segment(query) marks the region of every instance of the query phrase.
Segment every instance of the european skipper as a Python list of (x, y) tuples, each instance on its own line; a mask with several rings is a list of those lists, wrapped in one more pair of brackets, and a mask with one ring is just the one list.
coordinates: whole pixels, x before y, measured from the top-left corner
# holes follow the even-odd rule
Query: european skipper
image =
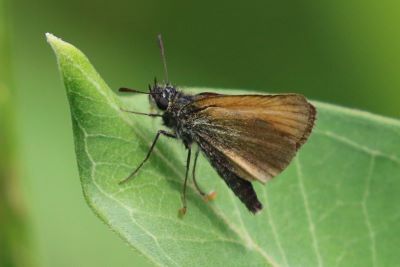
[(183, 207), (179, 210), (181, 214), (186, 214), (186, 189), (192, 151), (192, 146), (195, 142), (198, 148), (195, 152), (192, 173), (194, 184), (200, 194), (207, 199), (212, 199), (216, 193), (207, 194), (199, 187), (195, 175), (195, 169), (199, 152), (202, 152), (220, 176), (239, 199), (244, 203), (248, 210), (255, 214), (262, 209), (262, 205), (258, 199), (252, 185), (253, 181), (265, 183), (283, 171), (289, 164), (299, 149), (307, 140), (313, 128), (317, 110), (309, 103), (303, 95), (293, 94), (264, 95), (260, 94), (240, 95), (228, 95), (206, 92), (194, 95), (186, 94), (170, 83), (168, 77), (163, 43), (160, 34), (158, 38), (165, 72), (166, 83), (159, 83), (155, 80), (153, 85), (149, 85), (149, 92), (141, 92), (134, 89), (120, 88), (120, 92), (148, 93), (150, 101), (154, 103), (161, 113), (143, 113), (132, 111), (127, 112), (155, 117), (161, 117), (164, 124), (171, 131), (159, 130), (145, 158), (133, 172), (120, 183), (125, 183), (133, 177), (148, 159), (160, 135), (181, 140), (188, 151), (185, 177), (182, 194)]

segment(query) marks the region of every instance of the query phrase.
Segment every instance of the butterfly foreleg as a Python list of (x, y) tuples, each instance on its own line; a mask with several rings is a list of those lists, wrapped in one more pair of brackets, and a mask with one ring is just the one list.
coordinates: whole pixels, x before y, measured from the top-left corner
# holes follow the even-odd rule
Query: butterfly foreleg
[(175, 133), (171, 133), (163, 130), (159, 130), (156, 135), (148, 152), (146, 156), (142, 162), (139, 165), (128, 177), (118, 183), (121, 184), (122, 184), (130, 180), (139, 170), (148, 159), (150, 156), (157, 142), (160, 135), (164, 135), (168, 137), (174, 138), (178, 138), (177, 137)]

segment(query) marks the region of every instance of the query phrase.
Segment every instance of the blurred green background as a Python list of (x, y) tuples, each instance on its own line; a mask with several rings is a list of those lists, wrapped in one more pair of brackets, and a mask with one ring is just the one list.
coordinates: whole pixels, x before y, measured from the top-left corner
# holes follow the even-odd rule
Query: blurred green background
[[(208, 1), (149, 1), (15, 0), (0, 0), (4, 12), (0, 14), (1, 29), (8, 29), (8, 35), (0, 35), (2, 46), (0, 78), (6, 80), (12, 93), (11, 103), (15, 114), (14, 132), (10, 135), (15, 148), (20, 187), (26, 212), (25, 217), (32, 262), (38, 266), (152, 266), (139, 253), (130, 248), (101, 222), (86, 205), (81, 191), (75, 159), (69, 111), (63, 85), (59, 76), (54, 55), (44, 37), (44, 32), (50, 32), (77, 46), (84, 52), (111, 87), (127, 86), (145, 89), (155, 76), (162, 78), (163, 74), (156, 38), (157, 33), (163, 33), (171, 81), (179, 85), (224, 88), (240, 88), (271, 92), (298, 92), (312, 99), (365, 110), (399, 119), (400, 108), (400, 2), (387, 0), (381, 1)], [(10, 58), (11, 67), (7, 66), (5, 58)], [(2, 89), (0, 96), (4, 98), (6, 91)], [(8, 153), (1, 148), (0, 153)]]

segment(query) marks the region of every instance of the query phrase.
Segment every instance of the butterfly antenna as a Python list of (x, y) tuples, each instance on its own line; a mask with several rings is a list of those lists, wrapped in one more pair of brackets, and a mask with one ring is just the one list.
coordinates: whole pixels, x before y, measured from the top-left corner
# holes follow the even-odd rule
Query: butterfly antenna
[[(160, 93), (154, 93), (150, 91), (151, 92), (144, 92), (134, 89), (124, 87), (120, 87), (122, 88), (119, 88), (119, 92), (137, 93), (144, 94), (152, 95), (157, 94), (162, 94)], [(151, 87), (148, 88), (151, 90)]]
[(163, 42), (161, 34), (159, 34), (158, 37), (158, 41), (160, 49), (162, 61), (163, 61), (164, 70), (165, 80), (166, 78), (166, 83), (169, 84), (168, 72), (167, 68), (166, 59), (165, 55)]
[(119, 87), (119, 92), (124, 92), (135, 93), (148, 94), (150, 93), (140, 91), (140, 90), (130, 88), (122, 87), (120, 89)]

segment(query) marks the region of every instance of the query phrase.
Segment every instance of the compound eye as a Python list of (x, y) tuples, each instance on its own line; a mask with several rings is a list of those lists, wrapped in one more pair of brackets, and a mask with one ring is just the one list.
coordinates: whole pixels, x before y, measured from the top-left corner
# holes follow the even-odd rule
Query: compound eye
[(160, 98), (156, 101), (158, 108), (162, 110), (166, 110), (168, 107), (168, 99), (163, 97)]

